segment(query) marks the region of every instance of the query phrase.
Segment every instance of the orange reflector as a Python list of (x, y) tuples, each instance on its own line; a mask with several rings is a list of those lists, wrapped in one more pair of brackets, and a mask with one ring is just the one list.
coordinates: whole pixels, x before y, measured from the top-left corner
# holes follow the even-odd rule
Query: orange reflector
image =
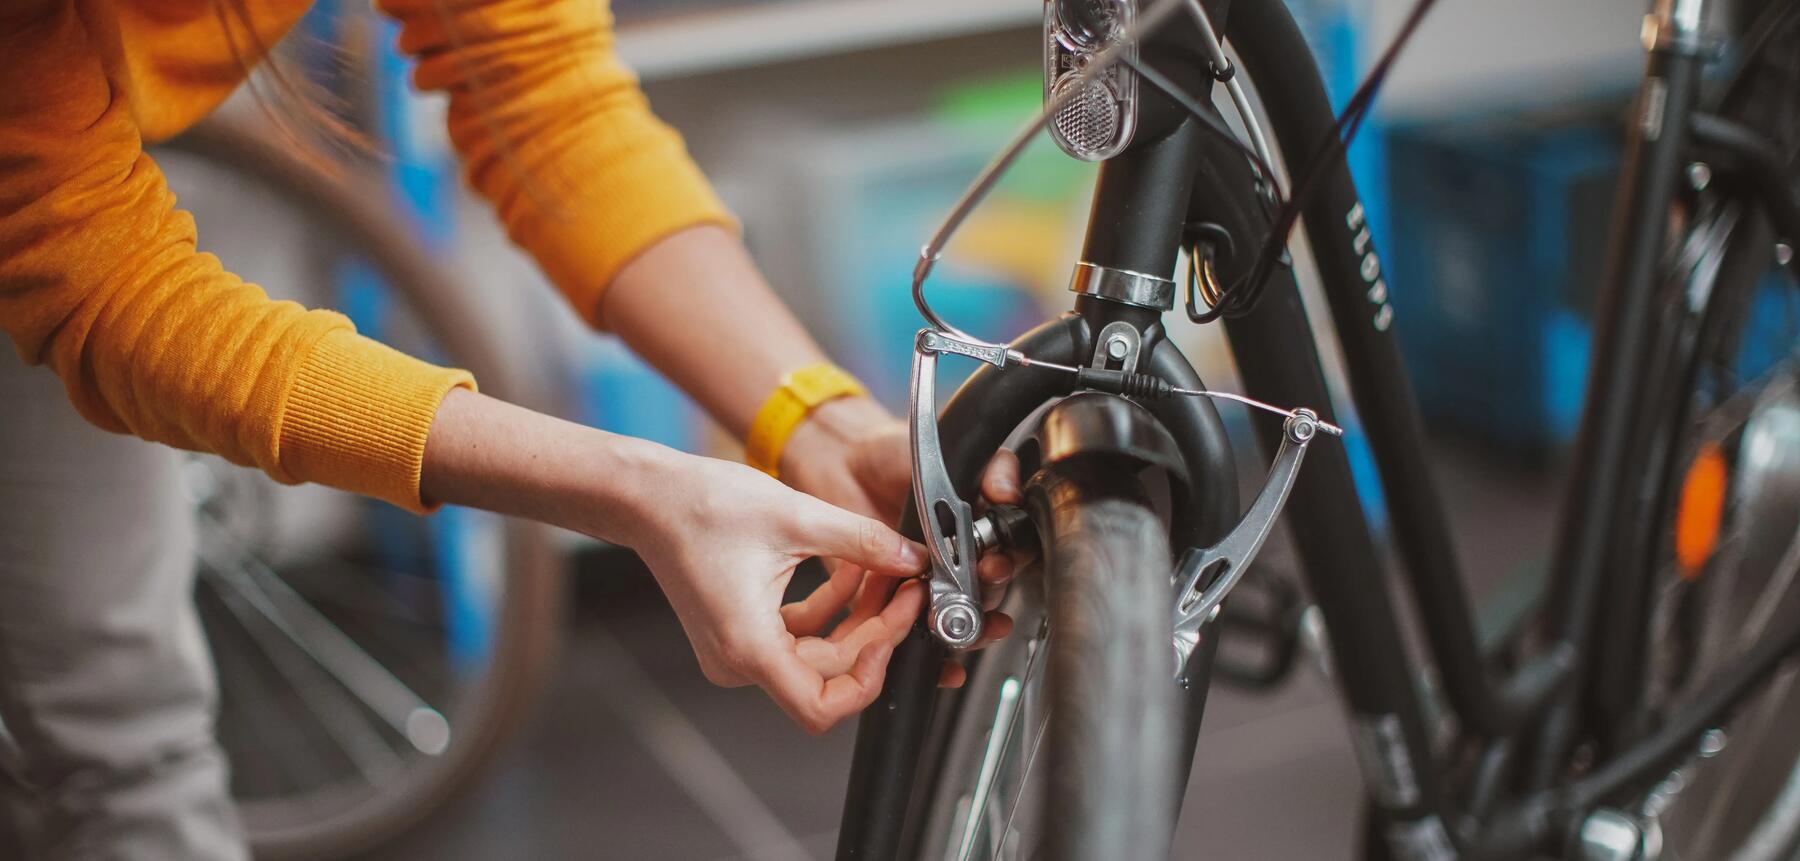
[(1725, 458), (1716, 444), (1708, 443), (1701, 448), (1685, 476), (1675, 524), (1675, 550), (1682, 577), (1690, 581), (1696, 579), (1717, 546), (1724, 507), (1728, 474)]

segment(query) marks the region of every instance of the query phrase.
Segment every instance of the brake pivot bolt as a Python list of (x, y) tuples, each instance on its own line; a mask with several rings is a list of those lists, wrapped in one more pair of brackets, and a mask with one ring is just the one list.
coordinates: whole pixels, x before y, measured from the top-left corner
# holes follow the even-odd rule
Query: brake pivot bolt
[(1129, 351), (1129, 345), (1126, 338), (1120, 335), (1115, 335), (1109, 339), (1106, 346), (1108, 356), (1114, 360), (1124, 360)]
[(951, 646), (960, 648), (972, 645), (980, 633), (980, 618), (972, 602), (962, 595), (945, 598), (934, 610), (932, 620), (937, 633)]

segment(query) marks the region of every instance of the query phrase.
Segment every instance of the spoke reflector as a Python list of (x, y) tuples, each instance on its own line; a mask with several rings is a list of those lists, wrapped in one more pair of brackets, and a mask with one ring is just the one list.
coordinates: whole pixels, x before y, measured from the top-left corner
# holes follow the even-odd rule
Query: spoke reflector
[(1690, 581), (1696, 580), (1717, 546), (1725, 501), (1728, 473), (1725, 459), (1716, 443), (1706, 443), (1700, 450), (1685, 477), (1676, 518), (1675, 548), (1683, 579)]

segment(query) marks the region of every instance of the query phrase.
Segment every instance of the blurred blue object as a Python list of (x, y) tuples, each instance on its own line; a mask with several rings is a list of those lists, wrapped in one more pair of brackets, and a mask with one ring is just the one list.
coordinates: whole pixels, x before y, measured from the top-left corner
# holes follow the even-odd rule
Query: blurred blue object
[(612, 336), (585, 339), (577, 364), (573, 398), (578, 420), (611, 432), (642, 438), (685, 451), (695, 452), (704, 450), (704, 417), (692, 400)]
[[(1373, 18), (1370, 0), (1287, 0), (1287, 4), (1314, 54), (1334, 110), (1341, 110), (1360, 84), (1367, 71), (1365, 58), (1376, 56), (1380, 47), (1367, 44), (1366, 37)], [(1389, 238), (1387, 162), (1384, 157), (1384, 122), (1378, 99), (1375, 112), (1364, 120), (1348, 151), (1346, 160), (1355, 181), (1377, 249), (1384, 249)]]
[(1753, 379), (1769, 371), (1790, 354), (1793, 334), (1800, 325), (1800, 302), (1795, 299), (1787, 274), (1772, 268), (1759, 285), (1750, 306), (1742, 336), (1736, 363), (1736, 374), (1739, 379)]
[[(374, 130), (383, 151), (391, 157), (384, 161), (393, 209), (429, 248), (454, 248), (457, 176), (443, 121), (444, 99), (420, 96), (410, 84), (411, 62), (398, 52), (398, 24), (366, 7), (358, 9), (343, 0), (326, 0), (310, 11), (300, 26), (313, 39), (302, 44), (302, 61), (313, 80), (345, 97), (346, 103), (368, 102), (372, 106)], [(417, 574), (440, 580), (447, 648), (459, 668), (472, 673), (486, 664), (494, 625), (494, 547), (498, 546), (498, 520), (481, 512), (449, 506), (424, 522), (424, 536), (419, 535), (419, 521), (381, 502), (367, 501), (365, 521), (371, 546), (391, 578)], [(398, 320), (392, 297), (384, 282), (365, 261), (345, 259), (334, 263), (336, 303), (362, 333), (378, 339), (393, 339)], [(373, 27), (377, 36), (368, 42), (367, 81), (343, 74), (332, 46), (344, 44), (358, 25)], [(358, 99), (346, 88), (368, 86), (367, 99)], [(420, 538), (429, 550), (428, 561), (420, 560)], [(441, 360), (426, 347), (422, 359)]]
[[(924, 324), (911, 299), (911, 276), (921, 245), (992, 151), (992, 137), (962, 135), (926, 120), (822, 134), (807, 142), (809, 205), (803, 217), (813, 238), (808, 268), (830, 289), (820, 332), (838, 359), (893, 411), (906, 407), (913, 337)], [(1006, 218), (1008, 194), (1004, 185), (977, 218), (952, 244), (926, 286), (932, 305), (947, 319), (979, 337), (1007, 341), (1051, 315), (1038, 300), (1039, 288), (1018, 273), (994, 264), (980, 225)], [(973, 362), (953, 361), (941, 365), (939, 396), (946, 397), (974, 368)], [(1045, 236), (1041, 248), (1046, 255), (1070, 254), (1061, 235)]]
[(1617, 101), (1604, 100), (1585, 107), (1560, 107), (1476, 121), (1454, 120), (1391, 126), (1388, 134), (1394, 234), (1385, 254), (1397, 330), (1427, 421), (1517, 454), (1542, 456), (1570, 440), (1578, 423), (1584, 390), (1594, 290), (1600, 274), (1618, 165)]
[[(1366, 75), (1364, 58), (1377, 53), (1364, 41), (1373, 16), (1369, 0), (1286, 0), (1313, 53), (1334, 109), (1340, 111)], [(1355, 180), (1375, 247), (1385, 253), (1391, 235), (1388, 214), (1389, 177), (1385, 158), (1383, 121), (1379, 112), (1364, 121), (1345, 158)], [(1385, 533), (1388, 521), (1384, 494), (1369, 442), (1352, 410), (1339, 410), (1346, 421), (1344, 443), (1357, 490), (1367, 520), (1378, 533)]]

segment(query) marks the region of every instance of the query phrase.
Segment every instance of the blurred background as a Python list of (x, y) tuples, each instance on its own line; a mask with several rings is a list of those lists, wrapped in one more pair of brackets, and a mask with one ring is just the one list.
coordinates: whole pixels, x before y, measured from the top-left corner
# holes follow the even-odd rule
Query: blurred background
[[(366, 830), (423, 819), (367, 858), (803, 859), (831, 856), (855, 727), (808, 738), (757, 692), (707, 685), (655, 585), (628, 551), (512, 528), (477, 513), (450, 509), (425, 522), (330, 493), (268, 488), (221, 465), (197, 461), (193, 483), (218, 536), (200, 587), (226, 694), (222, 729), (252, 825), (279, 845), (308, 846), (316, 819)], [(1590, 307), (1618, 151), (1617, 126), (1639, 70), (1642, 0), (1443, 0), (1398, 66), (1351, 156), (1383, 256), (1414, 383), (1437, 435), (1433, 451), (1478, 594), (1535, 570), (1550, 539), (1558, 464), (1578, 416)], [(916, 250), (967, 182), (1041, 102), (1039, 0), (614, 0), (619, 51), (736, 213), (766, 274), (833, 355), (901, 415), (916, 316), (907, 291)], [(166, 154), (173, 183), (200, 223), (202, 245), (276, 292), (343, 309), (378, 338), (477, 368), (485, 389), (591, 424), (698, 452), (736, 458), (736, 445), (613, 338), (584, 330), (460, 184), (442, 132), (442, 102), (412, 93), (391, 25), (358, 3), (323, 0), (289, 45), (389, 152), (364, 185), (384, 230), (421, 248), (459, 311), (444, 319), (362, 246), (389, 240), (311, 215), (281, 191), (242, 180), (202, 151)], [(1359, 782), (1341, 714), (1322, 675), (1307, 660), (1266, 690), (1221, 685), (1210, 703), (1178, 841), (1179, 858), (1350, 858), (1357, 836)], [(1064, 308), (1094, 171), (1042, 140), (960, 235), (933, 283), (939, 309), (980, 336), (1005, 340)], [(1404, 0), (1289, 0), (1313, 43), (1334, 98), (1344, 98), (1411, 3)], [(1177, 337), (1211, 385), (1235, 387), (1230, 359), (1215, 333), (1179, 324)], [(1252, 493), (1261, 482), (1243, 414), (1230, 412)], [(1279, 545), (1258, 564), (1274, 578), (1292, 568)], [(447, 802), (433, 787), (481, 776)], [(1381, 520), (1379, 491), (1365, 479), (1367, 514)]]

